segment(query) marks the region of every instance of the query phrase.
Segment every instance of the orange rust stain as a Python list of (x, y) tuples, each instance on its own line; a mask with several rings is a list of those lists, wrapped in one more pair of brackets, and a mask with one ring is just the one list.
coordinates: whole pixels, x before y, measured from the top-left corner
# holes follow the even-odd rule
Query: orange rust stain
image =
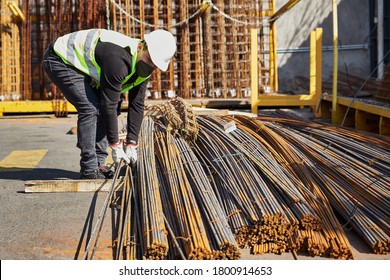
[[(39, 245), (34, 248), (34, 249), (42, 252), (42, 254), (54, 259), (62, 259), (64, 258), (69, 259), (73, 259), (76, 253), (79, 241), (71, 240), (67, 237), (60, 241), (49, 237), (41, 237), (39, 242), (43, 245), (40, 249)], [(113, 260), (112, 239), (101, 239), (99, 241), (97, 249), (94, 256), (95, 260)], [(86, 246), (85, 241), (81, 247), (80, 251), (78, 254), (78, 259), (81, 259), (84, 253), (84, 250)], [(54, 244), (52, 245), (47, 245), (47, 243)], [(56, 239), (58, 238), (61, 239), (57, 235)], [(92, 253), (92, 246), (90, 251)]]

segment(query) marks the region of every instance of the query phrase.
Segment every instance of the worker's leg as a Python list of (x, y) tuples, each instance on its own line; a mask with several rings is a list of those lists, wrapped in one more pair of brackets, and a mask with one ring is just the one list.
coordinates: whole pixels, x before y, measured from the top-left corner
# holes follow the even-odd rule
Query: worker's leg
[(70, 103), (74, 105), (78, 112), (77, 133), (78, 142), (77, 147), (81, 149), (80, 170), (81, 175), (87, 175), (95, 172), (98, 168), (98, 163), (96, 151), (97, 123), (98, 119), (100, 103), (98, 98), (94, 91), (90, 85), (90, 78), (74, 68), (63, 63), (60, 58), (48, 50), (44, 56), (43, 65), (46, 72), (50, 79), (59, 88)]

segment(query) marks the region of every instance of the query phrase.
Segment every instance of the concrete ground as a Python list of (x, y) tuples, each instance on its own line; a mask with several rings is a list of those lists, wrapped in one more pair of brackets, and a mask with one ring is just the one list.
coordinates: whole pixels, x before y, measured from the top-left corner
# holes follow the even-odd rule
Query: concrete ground
[[(48, 116), (4, 117), (0, 118), (0, 254), (1, 260), (69, 260), (82, 257), (83, 248), (85, 248), (85, 241), (95, 225), (107, 193), (24, 193), (25, 182), (29, 180), (77, 179), (79, 175), (79, 150), (75, 147), (76, 141), (76, 135), (67, 133), (77, 124), (76, 114), (65, 118), (55, 118)], [(111, 248), (112, 236), (113, 210), (109, 209), (107, 213), (95, 259), (112, 259), (112, 252)], [(371, 251), (353, 231), (347, 231), (348, 236), (353, 249), (354, 258), (360, 260), (390, 260), (390, 255), (375, 255)], [(273, 254), (253, 255), (247, 250), (242, 250), (242, 260), (294, 260), (293, 254), (289, 253), (278, 255)], [(29, 158), (37, 151), (41, 151), (43, 156), (36, 166), (27, 166)], [(7, 158), (20, 152), (18, 157), (19, 163), (14, 162), (12, 166), (7, 165)], [(298, 254), (298, 259), (325, 259)]]

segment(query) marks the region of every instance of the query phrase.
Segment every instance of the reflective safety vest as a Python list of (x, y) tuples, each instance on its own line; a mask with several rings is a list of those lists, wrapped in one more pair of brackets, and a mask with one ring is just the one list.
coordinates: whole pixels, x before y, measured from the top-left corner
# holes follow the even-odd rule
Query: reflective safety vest
[(142, 83), (150, 77), (138, 77), (133, 83), (127, 83), (136, 71), (136, 63), (138, 54), (137, 49), (140, 40), (129, 37), (117, 32), (103, 29), (90, 29), (88, 30), (77, 31), (58, 38), (54, 44), (54, 50), (62, 59), (65, 63), (71, 65), (91, 77), (98, 86), (100, 83), (101, 69), (95, 59), (95, 49), (99, 40), (103, 42), (109, 42), (117, 45), (123, 48), (129, 47), (132, 57), (132, 66), (131, 73), (125, 77), (122, 83), (122, 87), (121, 94)]

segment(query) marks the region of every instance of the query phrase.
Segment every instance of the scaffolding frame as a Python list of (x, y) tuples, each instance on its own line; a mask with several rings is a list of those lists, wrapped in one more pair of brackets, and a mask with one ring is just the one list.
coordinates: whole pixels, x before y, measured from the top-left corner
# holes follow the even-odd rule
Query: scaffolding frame
[[(248, 98), (250, 94), (250, 69), (249, 64), (250, 28), (256, 27), (260, 29), (258, 41), (258, 57), (260, 92), (273, 91), (276, 87), (271, 82), (270, 66), (276, 64), (269, 59), (277, 59), (270, 52), (269, 44), (274, 41), (268, 19), (272, 14), (273, 0), (262, 0), (248, 1), (242, 0), (216, 1), (182, 0), (98, 0), (94, 1), (78, 0), (30, 0), (20, 2), (25, 13), (25, 21), (19, 25), (20, 33), (12, 32), (14, 38), (20, 38), (19, 48), (21, 53), (19, 66), (14, 62), (15, 69), (22, 69), (23, 74), (16, 80), (20, 82), (20, 89), (16, 90), (20, 95), (20, 100), (49, 100), (61, 98), (61, 93), (51, 83), (42, 70), (42, 57), (49, 44), (57, 37), (76, 30), (92, 28), (108, 28), (136, 38), (141, 38), (152, 30), (163, 28), (173, 33), (177, 40), (178, 50), (166, 72), (154, 71), (147, 93), (149, 99), (161, 99), (179, 96), (186, 99), (201, 98), (205, 99)], [(8, 88), (1, 91), (8, 93)], [(2, 77), (10, 77), (3, 73)]]
[(21, 85), (20, 81), (21, 77), (21, 51), (19, 22), (24, 20), (24, 17), (20, 10), (14, 1), (0, 0), (0, 61), (0, 101), (7, 100), (21, 100)]

